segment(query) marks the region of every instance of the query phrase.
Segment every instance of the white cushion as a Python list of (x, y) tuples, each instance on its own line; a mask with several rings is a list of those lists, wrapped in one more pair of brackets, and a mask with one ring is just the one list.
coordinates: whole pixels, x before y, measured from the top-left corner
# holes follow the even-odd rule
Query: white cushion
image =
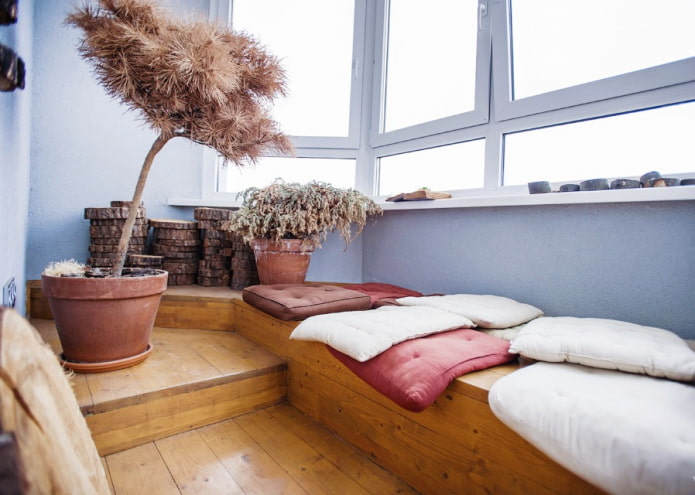
[(695, 494), (695, 387), (682, 383), (645, 376), (567, 364), (537, 363), (507, 375), (495, 383), (489, 392), (489, 402), (492, 410), (500, 420), (544, 453), (569, 470), (610, 493), (619, 494)]
[(396, 301), (403, 306), (429, 306), (448, 311), (468, 318), (474, 322), (478, 327), (490, 329), (494, 328), (499, 329), (513, 327), (529, 321), (542, 315), (542, 310), (528, 304), (518, 302), (512, 299), (500, 296), (492, 295), (462, 294), (452, 294), (450, 295), (400, 298)]
[(411, 339), (458, 328), (470, 328), (474, 326), (473, 322), (462, 316), (428, 307), (385, 306), (378, 309), (363, 311), (352, 311), (311, 316), (298, 325), (290, 335), (290, 339), (306, 340), (322, 342), (360, 362), (366, 361), (388, 349), (395, 344)]
[(519, 333), (512, 343), (510, 351), (535, 360), (551, 362), (569, 362), (595, 367), (649, 375), (683, 381), (695, 381), (695, 354), (683, 339), (668, 330), (609, 319), (562, 317), (542, 317), (528, 323)]
[(476, 330), (501, 339), (509, 342), (513, 342), (518, 335), (521, 330), (527, 324), (518, 325), (513, 327), (497, 329), (496, 328), (492, 329), (477, 328)]

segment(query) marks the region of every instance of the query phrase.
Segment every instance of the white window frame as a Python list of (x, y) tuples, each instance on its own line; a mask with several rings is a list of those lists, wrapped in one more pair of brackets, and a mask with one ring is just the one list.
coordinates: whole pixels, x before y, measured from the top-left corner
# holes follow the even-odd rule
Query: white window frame
[[(535, 195), (530, 199), (524, 186), (502, 186), (505, 134), (613, 115), (695, 100), (695, 57), (517, 100), (511, 98), (509, 19), (510, 0), (478, 0), (479, 15), (475, 107), (473, 111), (387, 132), (381, 132), (385, 84), (384, 70), (388, 0), (356, 0), (349, 137), (293, 137), (297, 157), (348, 158), (357, 160), (355, 188), (373, 196), (378, 189), (378, 158), (390, 155), (483, 138), (485, 142), (484, 187), (478, 190), (451, 191), (458, 201), (387, 205), (389, 209), (433, 208), (506, 204), (544, 204), (581, 202), (646, 201), (665, 199), (695, 199), (695, 188), (665, 188), (661, 191), (612, 191), (608, 194), (583, 193), (579, 195)], [(217, 193), (217, 153), (206, 148), (204, 152), (203, 183), (203, 203), (235, 205), (235, 193)], [(232, 0), (210, 0), (210, 18), (231, 22)], [(176, 204), (187, 204), (183, 199)]]
[(490, 18), (487, 1), (480, 1), (477, 6), (478, 22), (478, 29), (476, 51), (476, 73), (474, 107), (471, 111), (399, 129), (383, 132), (384, 125), (388, 37), (388, 18), (389, 0), (377, 0), (375, 17), (374, 60), (374, 75), (372, 83), (372, 101), (369, 140), (370, 161), (366, 164), (358, 163), (358, 169), (362, 167), (367, 168), (372, 179), (367, 189), (374, 196), (379, 189), (379, 177), (378, 162), (379, 158), (397, 154), (417, 151), (429, 148), (484, 138), (485, 134), (485, 125), (489, 120), (491, 39)]
[[(695, 57), (644, 69), (516, 100), (512, 100), (512, 75), (510, 71), (512, 58), (511, 41), (508, 36), (511, 31), (510, 0), (496, 0), (497, 7), (492, 11), (493, 21), (493, 71), (495, 82), (494, 94), (495, 100), (495, 120), (501, 121), (588, 104), (650, 91), (691, 83), (695, 78)], [(625, 111), (634, 109), (627, 105)]]
[[(352, 81), (350, 98), (348, 136), (290, 136), (295, 149), (295, 156), (299, 158), (328, 158), (357, 160), (360, 151), (363, 107), (363, 82), (371, 78), (371, 64), (365, 64), (367, 11), (368, 0), (355, 0), (353, 32), (353, 50), (351, 76)], [(226, 202), (235, 205), (237, 192), (220, 192), (218, 186), (225, 181), (225, 171), (220, 165), (220, 159), (214, 150), (206, 148), (203, 153), (202, 196), (205, 201)], [(233, 0), (211, 0), (209, 18), (226, 26), (233, 26)], [(227, 167), (235, 167), (231, 162)], [(360, 182), (356, 176), (355, 183)]]
[[(604, 117), (695, 100), (695, 57), (611, 77), (516, 100), (512, 100), (511, 43), (509, 37), (511, 18), (509, 14), (511, 0), (495, 0), (492, 15), (493, 60), (492, 69), (494, 84), (493, 93), (494, 111), (491, 117), (488, 136), (494, 135), (500, 144), (493, 149), (500, 154), (496, 156), (486, 156), (486, 177), (490, 179), (485, 186), (504, 194), (518, 194), (526, 192), (525, 186), (503, 186), (503, 170), (504, 134)], [(666, 197), (679, 195), (664, 192)]]
[[(375, 55), (375, 72), (372, 101), (377, 102), (372, 108), (370, 145), (375, 148), (401, 142), (445, 133), (486, 123), (489, 116), (490, 59), (491, 47), (487, 1), (480, 2), (478, 6), (478, 31), (476, 51), (476, 72), (474, 110), (395, 130), (383, 132), (384, 125), (386, 82), (386, 64), (388, 44), (388, 20), (389, 0), (377, 0), (376, 31), (374, 51)], [(423, 9), (428, 4), (423, 3)]]

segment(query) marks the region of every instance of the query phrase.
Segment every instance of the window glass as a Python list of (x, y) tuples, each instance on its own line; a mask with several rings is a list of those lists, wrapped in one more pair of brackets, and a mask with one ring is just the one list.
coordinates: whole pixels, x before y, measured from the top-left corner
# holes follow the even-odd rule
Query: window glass
[(601, 79), (695, 56), (695, 0), (672, 0), (668, 2), (649, 0), (586, 0), (578, 1), (536, 0), (512, 1), (512, 21), (513, 95), (518, 99)]
[(484, 179), (484, 140), (477, 140), (469, 142), (460, 143), (406, 153), (381, 157), (379, 161), (379, 194), (388, 196), (404, 192), (410, 192), (423, 187), (440, 191), (482, 188)]
[(354, 0), (305, 0), (299, 1), (277, 0), (234, 0), (232, 19), (234, 29), (247, 31), (256, 37), (274, 54), (280, 58), (287, 73), (289, 97), (277, 99), (273, 106), (273, 114), (285, 133), (294, 136), (348, 136), (349, 122), (352, 63)]
[(661, 171), (662, 175), (693, 172), (692, 156), (695, 156), (695, 140), (691, 137), (695, 126), (695, 102), (683, 104), (581, 122), (505, 135), (504, 185), (518, 185), (533, 181), (546, 180), (553, 182), (566, 181), (578, 181), (595, 178), (628, 177), (638, 177), (651, 170)]
[(434, 0), (427, 2), (399, 0), (390, 2), (388, 27), (384, 132), (474, 110), (477, 28), (477, 0)]
[(252, 186), (261, 187), (269, 184), (277, 178), (281, 178), (288, 182), (306, 183), (315, 180), (328, 182), (337, 187), (346, 188), (354, 187), (356, 160), (346, 159), (304, 158), (264, 157), (254, 166), (238, 167), (232, 164), (220, 167), (219, 178), (219, 187), (221, 192), (238, 192)]
[[(231, 0), (234, 27), (254, 34), (285, 62), (291, 96), (274, 104), (275, 116), (284, 131), (293, 136), (298, 156), (315, 158), (265, 158), (254, 168), (214, 167), (213, 159), (205, 164), (205, 194), (234, 193), (252, 185), (263, 186), (279, 176), (291, 181), (325, 180), (341, 187), (353, 187), (357, 177), (363, 190), (387, 196), (424, 187), (449, 191), (478, 189), (475, 194), (497, 194), (507, 186), (521, 186), (540, 179), (562, 184), (593, 178), (637, 177), (653, 169), (665, 174), (692, 174), (695, 146), (691, 137), (695, 116), (694, 72), (695, 56), (695, 0), (673, 0), (667, 3), (650, 0), (551, 0), (484, 2), (487, 8), (479, 11), (476, 0), (389, 1), (345, 0)], [(375, 89), (369, 108), (356, 99), (360, 91), (351, 84)], [(357, 60), (363, 49), (374, 56), (374, 68)], [(630, 76), (612, 81), (592, 82), (626, 73)], [(504, 146), (486, 146), (481, 136)], [(485, 109), (485, 119), (468, 118)], [(515, 101), (508, 100), (510, 83), (514, 89)], [(379, 22), (383, 6), (386, 26)], [(487, 79), (493, 67), (495, 79)], [(357, 121), (363, 124), (357, 136)]]

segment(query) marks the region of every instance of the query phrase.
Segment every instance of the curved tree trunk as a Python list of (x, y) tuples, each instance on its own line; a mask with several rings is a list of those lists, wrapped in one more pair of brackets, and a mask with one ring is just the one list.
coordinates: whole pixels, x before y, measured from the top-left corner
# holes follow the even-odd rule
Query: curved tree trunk
[(126, 260), (127, 252), (140, 203), (142, 199), (144, 189), (147, 178), (156, 154), (160, 151), (170, 138), (165, 138), (160, 134), (151, 147), (142, 166), (129, 211), (118, 245), (116, 257), (112, 266), (112, 277), (120, 277)]

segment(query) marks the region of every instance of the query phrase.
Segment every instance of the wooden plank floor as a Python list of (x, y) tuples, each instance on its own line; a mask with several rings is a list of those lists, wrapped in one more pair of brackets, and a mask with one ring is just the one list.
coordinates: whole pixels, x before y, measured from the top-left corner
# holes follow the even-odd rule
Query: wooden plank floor
[(179, 434), (106, 456), (105, 462), (115, 495), (136, 494), (156, 495), (181, 494), (261, 494), (265, 495), (286, 494), (417, 494), (414, 490), (402, 481), (375, 464), (368, 458), (288, 404), (281, 404), (221, 422)]
[[(178, 411), (177, 407), (189, 404), (195, 392), (219, 389), (217, 382), (223, 384), (237, 375), (240, 382), (262, 377), (260, 370), (277, 367), (283, 370), (282, 395), (286, 393), (285, 362), (262, 347), (233, 332), (155, 327), (152, 339), (154, 350), (147, 360), (137, 366), (105, 373), (73, 375), (74, 390), (100, 451), (111, 448), (109, 436), (121, 429), (128, 435), (145, 422), (185, 423), (184, 432), (160, 436), (102, 457), (114, 495), (223, 494), (417, 494), (406, 483), (375, 464), (372, 460), (285, 402), (280, 403), (274, 398), (265, 405), (253, 407), (253, 412), (230, 413), (202, 426), (194, 424), (198, 417), (210, 414), (224, 400), (236, 399), (223, 390), (223, 396), (204, 397), (204, 401), (211, 401), (209, 408)], [(32, 323), (56, 352), (61, 352), (53, 320), (32, 319)], [(124, 428), (128, 411), (134, 411), (134, 424)], [(258, 393), (258, 386), (251, 382), (251, 393)]]

